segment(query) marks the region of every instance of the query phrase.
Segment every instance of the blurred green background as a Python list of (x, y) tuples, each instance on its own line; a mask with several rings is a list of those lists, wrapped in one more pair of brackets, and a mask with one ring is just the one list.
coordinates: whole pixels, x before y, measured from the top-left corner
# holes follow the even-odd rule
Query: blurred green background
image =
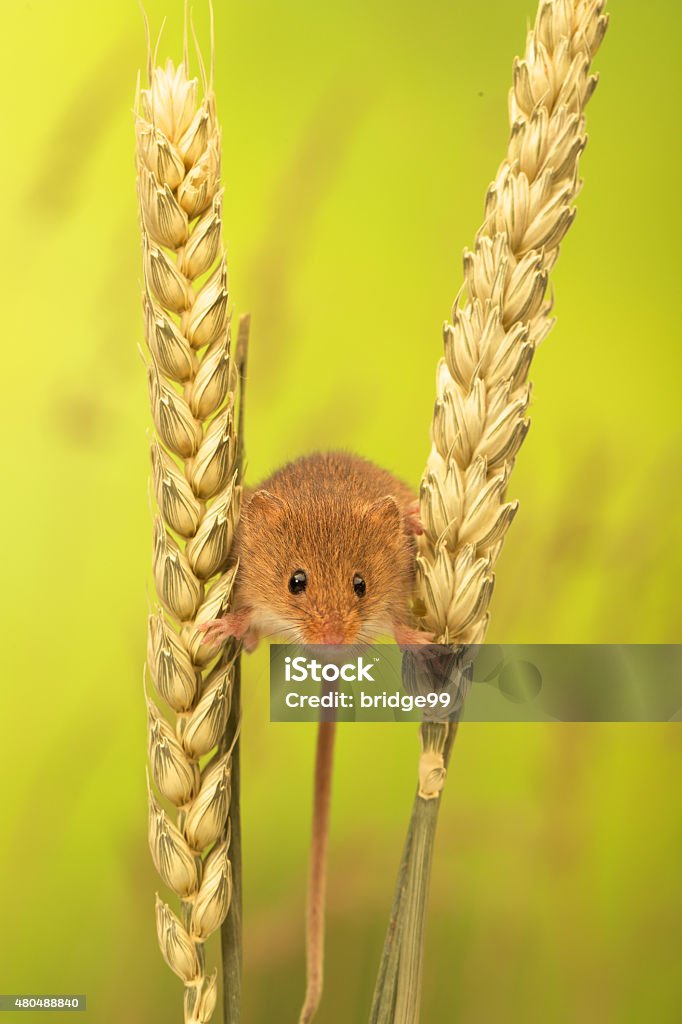
[[(145, 61), (143, 22), (136, 3), (3, 2), (4, 329), (2, 787), (0, 990), (87, 993), (92, 1022), (138, 1024), (181, 1020), (180, 986), (157, 951), (153, 917), (154, 874), (146, 844), (143, 664), (150, 554), (146, 433), (150, 422), (140, 345), (140, 260), (134, 185), (132, 108), (137, 70)], [(417, 483), (425, 459), (442, 322), (461, 283), (460, 255), (481, 221), (484, 192), (504, 152), (510, 67), (534, 10), (530, 0), (329, 3), (216, 0), (217, 97), (223, 126), (227, 232), (234, 308), (254, 315), (247, 423), (251, 481), (295, 454), (321, 446), (347, 445)], [(522, 505), (499, 564), (490, 639), (502, 642), (679, 642), (681, 638), (679, 235), (679, 8), (668, 1), (612, 3), (612, 24), (597, 64), (603, 80), (589, 108), (584, 194), (553, 279), (558, 324), (535, 361), (532, 427), (510, 486)], [(425, 976), (424, 1022), (671, 1022), (680, 1020), (680, 726), (470, 726), (460, 731), (447, 788), (435, 861)], [(307, 856), (313, 726), (269, 724), (265, 651), (246, 661), (244, 724), (245, 1024), (295, 1021), (303, 986), (303, 904)], [(413, 726), (342, 728), (334, 797), (327, 986), (319, 1024), (365, 1021), (415, 778), (417, 739)], [(181, 3), (146, 0), (152, 27), (169, 17), (159, 56), (181, 54)], [(200, 36), (207, 39), (207, 10), (200, 2), (194, 14)]]

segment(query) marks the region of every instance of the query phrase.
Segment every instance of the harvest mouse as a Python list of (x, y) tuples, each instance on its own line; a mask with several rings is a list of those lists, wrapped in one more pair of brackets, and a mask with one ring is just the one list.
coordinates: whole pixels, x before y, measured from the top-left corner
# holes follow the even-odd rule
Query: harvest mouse
[(419, 644), (432, 638), (410, 626), (410, 603), (414, 582), (415, 549), (414, 534), (421, 533), (417, 501), (408, 486), (387, 471), (362, 458), (342, 451), (307, 455), (278, 470), (245, 499), (234, 549), (239, 562), (232, 611), (206, 627), (207, 640), (217, 643), (231, 637), (242, 639), (246, 651), (255, 649), (260, 638), (276, 636), (293, 643), (334, 644), (369, 642), (379, 636), (392, 636), (399, 644)]
[[(235, 545), (238, 568), (231, 612), (203, 627), (208, 642), (217, 644), (233, 637), (241, 640), (246, 651), (254, 650), (261, 638), (277, 637), (292, 643), (323, 644), (369, 643), (378, 636), (392, 636), (399, 645), (425, 644), (434, 638), (412, 627), (410, 605), (415, 573), (415, 534), (422, 533), (417, 502), (409, 487), (387, 471), (362, 458), (342, 451), (307, 455), (280, 468), (256, 490), (246, 494)], [(318, 726), (308, 904), (307, 941), (307, 987), (299, 1024), (309, 1024), (318, 1008), (322, 992), (327, 844), (335, 722), (323, 721)]]

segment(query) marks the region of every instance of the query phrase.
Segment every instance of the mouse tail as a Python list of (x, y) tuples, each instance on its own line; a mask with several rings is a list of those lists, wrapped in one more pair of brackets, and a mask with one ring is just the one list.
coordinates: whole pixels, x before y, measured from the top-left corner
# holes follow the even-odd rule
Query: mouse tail
[(308, 892), (306, 957), (307, 963), (306, 989), (304, 1001), (298, 1024), (310, 1024), (320, 1004), (323, 986), (325, 905), (326, 893), (327, 857), (335, 733), (337, 723), (323, 720), (318, 727), (314, 782), (314, 794)]

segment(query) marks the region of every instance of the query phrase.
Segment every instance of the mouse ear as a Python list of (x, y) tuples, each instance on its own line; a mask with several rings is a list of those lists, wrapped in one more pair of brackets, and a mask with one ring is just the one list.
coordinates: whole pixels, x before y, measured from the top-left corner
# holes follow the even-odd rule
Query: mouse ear
[(388, 523), (394, 524), (398, 529), (402, 524), (402, 514), (396, 499), (389, 495), (375, 501), (366, 509), (366, 517), (375, 522)]
[(252, 515), (263, 518), (271, 522), (279, 520), (286, 509), (286, 503), (279, 497), (264, 489), (260, 489), (253, 493), (248, 503), (247, 510), (248, 515)]

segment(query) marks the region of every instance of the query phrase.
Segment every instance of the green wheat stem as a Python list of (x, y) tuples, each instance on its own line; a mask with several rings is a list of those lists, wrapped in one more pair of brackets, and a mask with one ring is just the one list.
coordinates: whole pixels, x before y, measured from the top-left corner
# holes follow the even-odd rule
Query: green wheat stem
[[(415, 1024), (418, 1020), (425, 925), (433, 850), (443, 789), (435, 799), (425, 799), (416, 791), (401, 860), (370, 1013), (369, 1024)], [(457, 730), (456, 724), (432, 724), (422, 725), (422, 735), (427, 743), (443, 750), (443, 767), (447, 768)]]
[[(235, 663), (231, 708), (223, 743), (226, 750), (232, 747), (230, 816), (231, 828), (230, 854), (233, 886), (230, 910), (221, 927), (221, 951), (223, 990), (223, 1024), (239, 1024), (241, 1017), (241, 993), (243, 958), (242, 921), (242, 848), (240, 788), (241, 774), (240, 728), (241, 714), (241, 655)], [(245, 314), (240, 317), (235, 357), (239, 378), (239, 404), (237, 422), (237, 468), (239, 481), (243, 479), (245, 459), (244, 421), (250, 316)]]
[(241, 658), (235, 663), (231, 712), (226, 731), (226, 746), (232, 745), (230, 818), (231, 826), (230, 858), (232, 866), (232, 898), (229, 912), (220, 927), (223, 991), (223, 1024), (239, 1024), (241, 1017), (242, 945), (242, 863), (240, 785), (240, 738), (238, 734), (241, 704)]

